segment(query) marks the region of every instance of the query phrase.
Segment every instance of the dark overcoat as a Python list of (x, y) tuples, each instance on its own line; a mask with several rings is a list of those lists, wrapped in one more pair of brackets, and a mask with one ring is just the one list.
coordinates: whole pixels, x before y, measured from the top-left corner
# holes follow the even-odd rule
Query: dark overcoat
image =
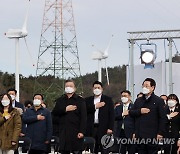
[[(154, 94), (153, 92), (150, 97), (147, 99), (146, 100), (145, 96), (138, 98), (136, 100), (133, 107), (130, 109), (129, 113), (130, 115), (135, 117), (135, 133), (136, 137), (145, 138), (156, 138), (158, 134), (164, 136), (165, 132), (165, 125), (166, 117), (164, 107), (164, 100)], [(141, 108), (146, 108), (150, 109), (150, 112), (146, 114), (141, 114)]]
[[(78, 133), (82, 133), (85, 134), (86, 124), (87, 115), (86, 112), (86, 106), (85, 102), (83, 98), (75, 94), (73, 94), (73, 96), (69, 98), (68, 98), (66, 94), (65, 94), (56, 100), (56, 104), (52, 112), (52, 113), (54, 116), (58, 116), (60, 118), (55, 118), (59, 120), (59, 122), (57, 122), (59, 125), (59, 134), (60, 146), (60, 150), (69, 151), (75, 151), (82, 150), (83, 142), (83, 138), (80, 139), (77, 137)], [(76, 105), (77, 107), (77, 109), (73, 111), (70, 111), (66, 112), (66, 107), (69, 105)]]

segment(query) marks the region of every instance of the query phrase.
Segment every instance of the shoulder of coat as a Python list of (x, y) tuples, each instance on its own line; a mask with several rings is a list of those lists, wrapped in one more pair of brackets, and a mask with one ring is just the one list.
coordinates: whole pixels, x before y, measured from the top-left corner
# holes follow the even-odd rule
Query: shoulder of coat
[(11, 110), (12, 115), (20, 115), (19, 111), (15, 108), (13, 108), (12, 112)]

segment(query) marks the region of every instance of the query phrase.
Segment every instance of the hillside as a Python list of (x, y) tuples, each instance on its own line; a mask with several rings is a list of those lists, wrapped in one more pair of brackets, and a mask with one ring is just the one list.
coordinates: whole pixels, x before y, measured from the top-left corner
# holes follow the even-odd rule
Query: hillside
[[(124, 90), (126, 85), (126, 69), (125, 65), (121, 66), (117, 66), (113, 68), (108, 68), (109, 74), (110, 85), (108, 87), (106, 80), (105, 69), (102, 70), (102, 82), (104, 86), (104, 94), (108, 94), (107, 95), (112, 97), (114, 101), (118, 101), (120, 97), (120, 91)], [(33, 93), (34, 89), (35, 77), (31, 76), (27, 77), (25, 77), (22, 75), (20, 75), (20, 100), (22, 103), (26, 100), (32, 100)], [(97, 81), (97, 72), (93, 73), (89, 73), (83, 76), (82, 75), (83, 91), (83, 97), (86, 97), (92, 95), (92, 84), (96, 79)], [(6, 92), (7, 89), (14, 87), (14, 83), (15, 79), (14, 78), (14, 74), (10, 74), (7, 72), (4, 73), (0, 71), (0, 93), (2, 93)], [(43, 87), (48, 87), (47, 81), (49, 81), (48, 83), (54, 78), (51, 76), (44, 76), (46, 77), (42, 77), (43, 83), (44, 84)], [(48, 106), (51, 108), (54, 106), (54, 101), (51, 102), (47, 101)], [(52, 99), (54, 100), (62, 94), (57, 94), (55, 98)], [(49, 99), (46, 96), (45, 95), (45, 101)]]

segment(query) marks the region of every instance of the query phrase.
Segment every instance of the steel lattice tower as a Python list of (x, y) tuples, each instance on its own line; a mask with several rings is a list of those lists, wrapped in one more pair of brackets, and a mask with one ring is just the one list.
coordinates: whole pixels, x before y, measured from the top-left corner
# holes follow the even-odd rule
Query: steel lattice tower
[[(76, 34), (75, 29), (74, 18), (73, 13), (72, 0), (46, 0), (45, 3), (42, 28), (40, 40), (39, 52), (37, 66), (36, 74), (37, 78), (36, 77), (34, 92), (42, 93), (47, 97), (48, 101), (52, 101), (64, 92), (64, 80), (71, 78), (76, 78), (77, 93), (82, 93), (82, 83), (81, 79), (80, 66), (78, 52)], [(43, 79), (45, 75), (48, 79), (45, 83)], [(43, 86), (49, 83), (49, 88), (44, 88)]]

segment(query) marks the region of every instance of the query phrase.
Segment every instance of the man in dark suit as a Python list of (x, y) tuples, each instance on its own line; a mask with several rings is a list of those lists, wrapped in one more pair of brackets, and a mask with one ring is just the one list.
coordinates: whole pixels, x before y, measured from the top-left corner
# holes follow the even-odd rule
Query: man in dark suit
[(86, 136), (94, 137), (96, 141), (95, 152), (96, 153), (98, 153), (98, 151), (102, 151), (100, 152), (104, 154), (109, 152), (108, 151), (103, 149), (101, 143), (101, 139), (104, 135), (113, 133), (114, 119), (114, 111), (113, 102), (111, 98), (107, 96), (102, 94), (103, 90), (102, 82), (96, 81), (93, 84), (93, 90), (94, 96), (91, 96), (85, 99), (86, 103), (87, 111), (87, 127)]
[[(132, 139), (134, 132), (134, 127), (135, 122), (133, 117), (131, 116), (129, 116), (129, 111), (133, 106), (132, 102), (131, 101), (131, 95), (130, 91), (126, 90), (125, 90), (121, 92), (121, 100), (123, 104), (120, 105), (115, 108), (115, 119), (117, 122), (116, 132), (115, 136), (122, 139), (124, 138), (128, 139)], [(127, 150), (128, 152), (128, 154), (134, 154), (135, 152), (135, 145), (126, 143), (128, 144), (121, 144), (121, 146), (120, 150), (121, 154), (126, 154)]]
[[(17, 90), (13, 88), (9, 88), (11, 89), (8, 89), (7, 93), (11, 96), (12, 101), (12, 105), (14, 109), (15, 108), (19, 111), (20, 115), (22, 115), (24, 111), (24, 105), (19, 102), (16, 101)], [(25, 125), (26, 124), (22, 123), (22, 130), (20, 134), (21, 137), (25, 136)], [(18, 150), (15, 150), (15, 154), (18, 154)]]
[[(13, 88), (9, 88), (11, 89), (8, 89), (7, 93), (11, 96), (12, 100), (12, 106), (18, 108), (22, 109), (22, 112), (24, 112), (24, 105), (19, 102), (16, 101), (16, 99), (17, 91)], [(20, 110), (19, 109), (19, 111), (20, 111)]]
[[(156, 86), (156, 82), (151, 78), (146, 78), (143, 82), (142, 87), (143, 97), (137, 98), (132, 108), (129, 112), (130, 115), (135, 117), (135, 138), (137, 138), (141, 140), (149, 141), (150, 140), (152, 141), (157, 140), (157, 141), (162, 139), (165, 131), (165, 119), (166, 117), (164, 109), (164, 100), (154, 94), (154, 91)], [(138, 153), (141, 154), (156, 154), (158, 151), (158, 144), (155, 144), (151, 142), (146, 142), (143, 144), (138, 144)]]

